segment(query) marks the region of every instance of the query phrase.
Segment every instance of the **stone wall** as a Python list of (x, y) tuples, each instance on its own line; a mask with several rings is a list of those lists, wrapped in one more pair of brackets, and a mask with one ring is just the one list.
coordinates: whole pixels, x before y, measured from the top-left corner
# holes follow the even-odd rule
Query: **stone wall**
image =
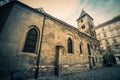
[[(1, 71), (0, 75), (6, 76), (10, 76), (11, 74), (11, 72), (13, 72), (17, 70), (23, 70), (32, 66), (35, 66), (36, 64), (36, 57), (39, 50), (38, 49), (36, 53), (28, 53), (22, 52), (26, 36), (28, 31), (31, 27), (32, 26), (33, 28), (33, 26), (39, 29), (40, 30), (40, 34), (41, 36), (43, 21), (43, 17), (42, 15), (35, 12), (33, 12), (28, 9), (24, 7), (20, 7), (22, 6), (19, 4), (13, 4), (13, 7), (11, 11), (10, 12), (9, 17), (8, 15), (6, 22), (5, 20), (4, 26), (0, 34), (0, 73)], [(39, 37), (39, 42), (40, 42), (41, 37), (40, 39)], [(39, 44), (41, 43), (37, 43)], [(39, 49), (39, 46), (38, 47)]]
[[(40, 62), (41, 66), (45, 66), (41, 69), (42, 72), (42, 69), (44, 73), (47, 72), (45, 75), (50, 71), (49, 73), (55, 74), (55, 67), (58, 66), (59, 66), (60, 72), (61, 70), (60, 74), (65, 74), (73, 72), (76, 72), (78, 70), (85, 70), (89, 69), (89, 61), (88, 56), (89, 58), (87, 44), (88, 43), (92, 46), (91, 51), (92, 56), (94, 59), (94, 56), (100, 57), (102, 56), (98, 56), (99, 54), (94, 51), (97, 51), (93, 49), (99, 42), (90, 37), (81, 35), (81, 36), (72, 28), (50, 18), (48, 16), (45, 20), (45, 25), (43, 40), (42, 47), (41, 58)], [(73, 52), (72, 54), (68, 53), (67, 40), (70, 37), (73, 41)], [(80, 54), (80, 48), (79, 46), (81, 42), (82, 44), (82, 54)], [(61, 47), (58, 53), (56, 51), (57, 47)], [(94, 64), (100, 64), (98, 63), (94, 62), (96, 63)], [(47, 69), (49, 66), (49, 70)], [(55, 59), (58, 58), (57, 60)], [(42, 73), (41, 74), (42, 76)]]

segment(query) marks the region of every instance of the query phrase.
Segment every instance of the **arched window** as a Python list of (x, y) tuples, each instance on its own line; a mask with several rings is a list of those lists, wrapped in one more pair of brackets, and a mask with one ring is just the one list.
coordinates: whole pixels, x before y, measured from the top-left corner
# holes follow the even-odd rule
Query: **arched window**
[(84, 29), (85, 27), (85, 25), (82, 25), (81, 28)]
[(73, 53), (72, 41), (71, 37), (70, 39), (69, 37), (67, 43), (68, 41), (68, 53)]
[(88, 52), (89, 55), (91, 55), (91, 51), (90, 46), (91, 45), (87, 44)]
[(34, 53), (36, 48), (36, 44), (38, 35), (37, 30), (34, 28), (33, 28), (29, 30), (27, 34), (24, 47), (23, 52), (29, 52)]

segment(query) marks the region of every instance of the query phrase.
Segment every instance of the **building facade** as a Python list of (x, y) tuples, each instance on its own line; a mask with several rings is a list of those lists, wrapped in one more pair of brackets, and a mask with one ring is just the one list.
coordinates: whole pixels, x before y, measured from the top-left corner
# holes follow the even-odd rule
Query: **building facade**
[[(13, 1), (1, 7), (0, 8), (0, 60), (0, 71), (1, 79), (4, 80), (8, 80), (11, 76), (19, 78), (19, 75), (26, 77), (31, 77), (48, 76), (52, 76), (54, 75), (59, 76), (65, 74), (71, 73), (82, 70), (86, 70), (91, 69), (102, 66), (102, 57), (99, 51), (100, 46), (99, 45), (99, 41), (94, 37), (96, 36), (91, 36), (68, 24), (40, 10), (34, 9), (22, 3), (17, 1)], [(92, 21), (90, 16), (86, 13), (85, 14), (80, 16), (77, 21), (79, 25), (80, 24), (79, 19), (83, 19), (84, 24), (87, 24), (88, 21)], [(86, 25), (84, 29), (88, 28), (88, 26), (86, 28)], [(94, 22), (89, 22), (92, 23)]]
[(101, 24), (96, 27), (96, 31), (98, 40), (100, 40), (100, 45), (102, 49), (103, 50), (107, 51), (115, 56), (115, 60), (114, 63), (117, 64), (115, 63), (119, 64), (120, 62), (120, 16), (117, 16), (112, 19), (108, 21), (103, 23), (104, 24)]

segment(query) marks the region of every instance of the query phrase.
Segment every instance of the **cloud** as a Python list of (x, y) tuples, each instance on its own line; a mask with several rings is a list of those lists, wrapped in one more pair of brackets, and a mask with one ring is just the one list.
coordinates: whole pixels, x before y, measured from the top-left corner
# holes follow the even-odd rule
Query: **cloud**
[(96, 26), (97, 25), (111, 19), (116, 16), (119, 15), (120, 15), (120, 9), (119, 11), (120, 5), (119, 6), (120, 0), (19, 0), (35, 8), (43, 7), (45, 11), (53, 16), (58, 18), (76, 27), (77, 27), (77, 23), (76, 20), (79, 16), (81, 12), (82, 8), (92, 17), (94, 18), (94, 22)]
[(92, 18), (93, 16), (94, 20), (95, 25), (97, 25), (111, 19), (115, 16), (119, 15), (120, 13), (119, 9), (120, 5), (118, 4), (120, 1), (118, 0), (80, 0), (79, 4), (80, 6), (79, 5), (78, 10), (82, 7), (87, 13), (91, 15)]
[[(113, 16), (114, 13), (113, 13), (110, 15), (111, 12), (108, 12), (112, 9), (110, 8), (113, 8), (114, 3), (113, 5), (114, 0), (79, 0), (79, 4), (75, 5), (77, 6), (77, 8), (73, 15), (70, 15), (72, 16), (67, 18), (63, 21), (68, 21), (66, 22), (70, 23), (76, 27), (77, 27), (76, 20), (79, 16), (81, 12), (82, 9), (84, 9), (90, 16), (94, 18), (94, 22), (96, 26), (97, 25), (104, 22), (105, 21), (109, 19)], [(74, 14), (74, 18), (73, 16)]]
[(47, 13), (51, 14), (51, 15), (61, 19), (69, 15), (73, 12), (74, 12), (74, 9), (76, 9), (77, 0), (49, 0), (51, 1), (47, 0), (33, 0), (35, 1), (31, 0), (20, 0), (23, 2), (35, 8), (42, 7), (43, 7), (43, 8)]

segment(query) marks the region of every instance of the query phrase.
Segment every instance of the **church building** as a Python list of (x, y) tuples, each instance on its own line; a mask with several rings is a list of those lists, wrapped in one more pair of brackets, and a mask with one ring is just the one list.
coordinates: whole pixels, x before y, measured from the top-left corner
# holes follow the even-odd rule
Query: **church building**
[(18, 1), (13, 1), (0, 7), (0, 79), (4, 80), (8, 80), (12, 77), (16, 77), (19, 78), (19, 76), (27, 78), (30, 77), (52, 76), (59, 76), (70, 73), (92, 69), (103, 66), (102, 65), (102, 56), (100, 52), (100, 45), (99, 40), (96, 39), (96, 33), (94, 27), (93, 18), (83, 10), (82, 11), (78, 19), (77, 18), (78, 28), (76, 28), (67, 23), (52, 16), (45, 12), (44, 10), (40, 9), (36, 9), (32, 8), (25, 4)]

